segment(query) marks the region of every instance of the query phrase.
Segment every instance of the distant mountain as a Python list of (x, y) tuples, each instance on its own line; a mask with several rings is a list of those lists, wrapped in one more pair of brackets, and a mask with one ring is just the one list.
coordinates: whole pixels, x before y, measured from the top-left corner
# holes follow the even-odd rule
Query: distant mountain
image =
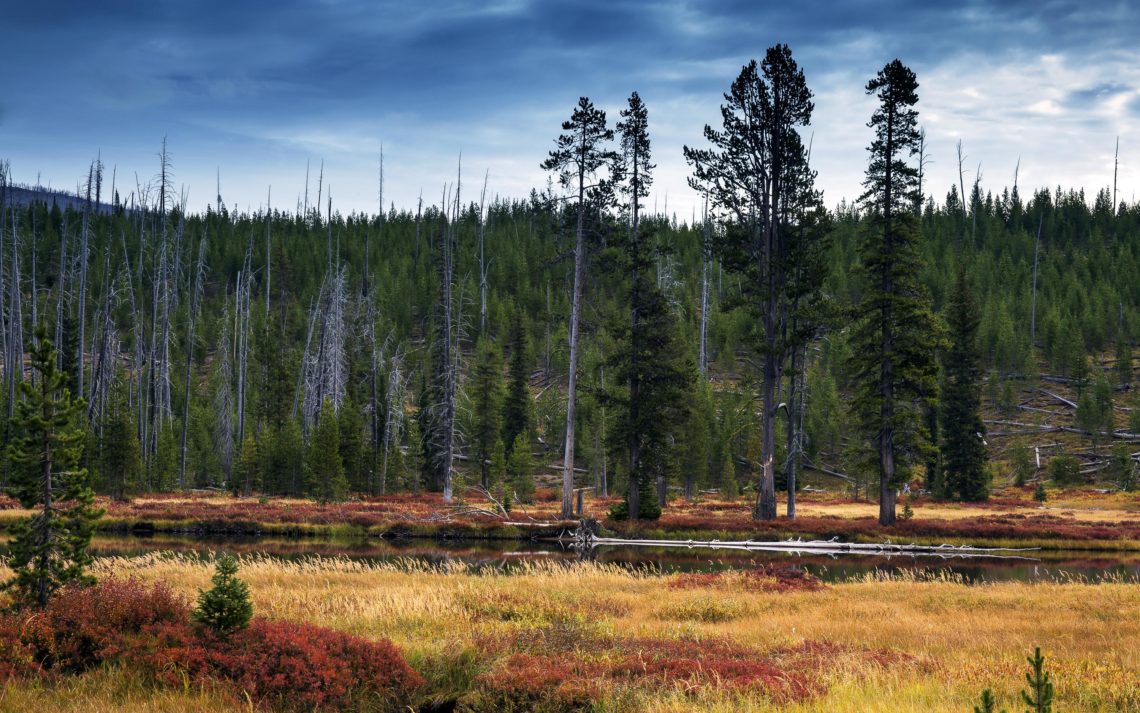
[[(69, 192), (40, 186), (36, 187), (9, 185), (3, 198), (5, 202), (23, 207), (36, 203), (44, 203), (49, 206), (56, 205), (63, 211), (70, 209), (78, 211), (82, 210), (86, 204), (85, 198)], [(113, 210), (113, 205), (105, 203), (92, 204), (93, 211), (104, 214), (111, 214)]]

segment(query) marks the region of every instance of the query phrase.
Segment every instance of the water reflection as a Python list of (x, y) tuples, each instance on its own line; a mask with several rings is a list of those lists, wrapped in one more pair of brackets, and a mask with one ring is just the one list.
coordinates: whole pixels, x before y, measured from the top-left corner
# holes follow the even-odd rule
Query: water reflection
[(793, 564), (829, 582), (844, 581), (874, 573), (891, 574), (921, 571), (936, 571), (958, 576), (968, 582), (1083, 580), (1140, 582), (1140, 553), (1114, 553), (1079, 551), (1041, 551), (1029, 553), (1034, 559), (1012, 558), (966, 559), (932, 555), (877, 555), (857, 554), (825, 555), (804, 553), (697, 550), (681, 547), (647, 547), (603, 546), (581, 549), (555, 542), (525, 543), (510, 541), (439, 541), (423, 539), (374, 540), (270, 539), (213, 537), (197, 538), (156, 535), (147, 537), (97, 535), (91, 547), (96, 556), (135, 556), (161, 550), (203, 554), (220, 551), (256, 554), (292, 559), (313, 556), (337, 556), (371, 562), (389, 562), (409, 559), (432, 564), (463, 562), (475, 568), (509, 572), (525, 562), (540, 560), (570, 563), (585, 560), (662, 573), (687, 572), (709, 573), (767, 565)]

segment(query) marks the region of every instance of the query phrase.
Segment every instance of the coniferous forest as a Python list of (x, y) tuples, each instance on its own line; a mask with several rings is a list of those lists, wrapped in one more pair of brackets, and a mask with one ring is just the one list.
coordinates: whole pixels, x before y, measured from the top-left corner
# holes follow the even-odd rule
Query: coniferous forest
[(0, 190), (4, 220), (0, 256), (4, 409), (13, 416), (34, 328), (46, 326), (71, 391), (85, 399), (86, 463), (98, 492), (115, 495), (203, 488), (337, 500), (350, 496), (469, 487), (527, 497), (533, 477), (627, 496), (624, 514), (653, 517), (674, 493), (752, 493), (756, 518), (775, 517), (777, 488), (794, 493), (807, 471), (840, 473), (882, 501), (882, 522), (894, 519), (894, 492), (913, 480), (941, 498), (985, 499), (990, 480), (1007, 474), (988, 466), (981, 412), (1015, 414), (1021, 393), (1051, 378), (1078, 385), (1077, 427), (1093, 437), (1112, 439), (1112, 404), (1130, 406), (1131, 340), (1140, 330), (1140, 207), (1116, 200), (1111, 186), (1024, 190), (1017, 185), (927, 185), (918, 79), (896, 60), (865, 87), (879, 102), (870, 123), (865, 194), (826, 208), (802, 137), (811, 124), (812, 91), (786, 45), (744, 67), (726, 93), (722, 121), (683, 149), (706, 209), (696, 215), (667, 215), (647, 209), (656, 152), (678, 149), (652, 144), (653, 110), (635, 94), (616, 118), (582, 98), (544, 158), (553, 181), (525, 197), (500, 198), (481, 177), (457, 165), (454, 180), (413, 207), (385, 204), (381, 157), (375, 214), (341, 213), (318, 178), (297, 205), (240, 213), (219, 196), (202, 210), (186, 204), (173, 187), (174, 151), (161, 145), (152, 180), (127, 187), (100, 162), (91, 163), (79, 195), (66, 200), (8, 183)]

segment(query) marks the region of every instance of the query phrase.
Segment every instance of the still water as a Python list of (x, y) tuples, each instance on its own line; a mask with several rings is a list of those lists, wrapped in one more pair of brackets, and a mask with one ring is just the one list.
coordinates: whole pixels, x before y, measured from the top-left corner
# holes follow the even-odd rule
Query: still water
[(205, 554), (212, 552), (254, 554), (291, 559), (315, 556), (336, 556), (377, 563), (410, 560), (431, 563), (463, 562), (478, 569), (509, 572), (527, 561), (553, 561), (570, 563), (587, 559), (652, 572), (712, 572), (753, 568), (759, 565), (792, 565), (805, 569), (825, 581), (836, 582), (863, 577), (873, 572), (894, 573), (905, 571), (942, 572), (962, 577), (967, 582), (1083, 580), (1140, 582), (1140, 552), (1036, 551), (1009, 553), (1017, 556), (971, 558), (927, 555), (897, 555), (887, 556), (856, 554), (829, 555), (658, 547), (598, 546), (586, 553), (556, 542), (475, 541), (442, 541), (423, 539), (377, 540), (277, 539), (205, 537), (99, 535), (91, 543), (94, 556), (133, 556), (159, 551)]

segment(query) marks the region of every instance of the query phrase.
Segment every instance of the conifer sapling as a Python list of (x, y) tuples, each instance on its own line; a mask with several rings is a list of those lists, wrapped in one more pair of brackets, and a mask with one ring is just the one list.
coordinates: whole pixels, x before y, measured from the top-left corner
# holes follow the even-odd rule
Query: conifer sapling
[(237, 559), (230, 555), (224, 555), (217, 560), (215, 573), (212, 578), (213, 587), (209, 590), (200, 590), (197, 607), (192, 612), (193, 619), (211, 628), (223, 635), (245, 628), (252, 617), (253, 609), (249, 596), (249, 589), (247, 584), (235, 576), (239, 568)]

